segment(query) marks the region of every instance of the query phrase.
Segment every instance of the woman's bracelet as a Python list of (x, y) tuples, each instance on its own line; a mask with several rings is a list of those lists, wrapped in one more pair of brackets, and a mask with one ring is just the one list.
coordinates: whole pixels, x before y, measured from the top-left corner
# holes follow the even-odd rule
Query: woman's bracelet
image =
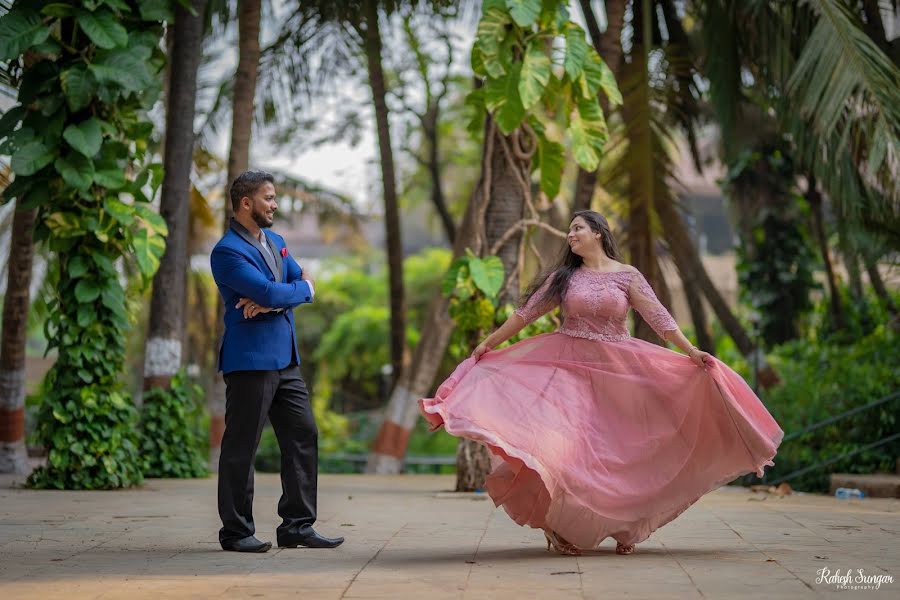
[(687, 354), (690, 357), (695, 350), (699, 350), (700, 349), (696, 346), (693, 346), (693, 345), (688, 349)]

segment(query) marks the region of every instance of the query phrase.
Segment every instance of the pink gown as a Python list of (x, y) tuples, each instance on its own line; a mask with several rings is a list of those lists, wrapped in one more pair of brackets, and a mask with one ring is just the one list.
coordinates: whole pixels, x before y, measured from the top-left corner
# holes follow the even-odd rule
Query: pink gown
[[(573, 274), (563, 305), (564, 322), (557, 332), (539, 335), (462, 362), (431, 398), (419, 400), (420, 409), (432, 428), (484, 443), (492, 451), (494, 467), (486, 482), (486, 490), (517, 524), (551, 529), (581, 548), (593, 548), (609, 536), (624, 544), (638, 543), (680, 514), (703, 495), (741, 475), (770, 467), (784, 432), (740, 376), (716, 358), (703, 369), (685, 355), (629, 336), (626, 326), (627, 310), (633, 306), (659, 335), (678, 326), (643, 277), (638, 271), (600, 272), (580, 268)], [(516, 313), (529, 323), (557, 306), (543, 297), (548, 282)]]

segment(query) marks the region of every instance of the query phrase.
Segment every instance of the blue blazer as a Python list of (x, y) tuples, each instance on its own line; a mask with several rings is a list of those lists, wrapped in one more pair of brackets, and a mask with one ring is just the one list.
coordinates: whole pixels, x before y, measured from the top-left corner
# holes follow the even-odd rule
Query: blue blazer
[[(269, 230), (264, 231), (272, 257), (268, 256), (257, 239), (242, 225), (233, 220), (231, 226), (211, 252), (211, 270), (225, 305), (225, 331), (219, 350), (218, 369), (224, 373), (245, 370), (277, 370), (300, 362), (295, 333), (295, 327), (292, 309), (297, 305), (312, 302), (312, 291), (308, 283), (301, 279), (302, 269), (286, 251), (283, 238)], [(279, 309), (250, 319), (244, 319), (243, 309), (234, 308), (243, 296), (261, 306)]]

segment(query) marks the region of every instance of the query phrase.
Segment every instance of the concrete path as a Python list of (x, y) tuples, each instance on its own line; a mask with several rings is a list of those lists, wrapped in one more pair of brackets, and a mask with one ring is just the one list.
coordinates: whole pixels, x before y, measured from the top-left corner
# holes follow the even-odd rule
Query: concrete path
[[(837, 500), (826, 496), (796, 495), (780, 498), (727, 487), (712, 493), (638, 547), (634, 556), (616, 556), (610, 539), (598, 551), (576, 558), (546, 553), (541, 532), (517, 526), (482, 494), (452, 494), (452, 476), (321, 476), (319, 530), (325, 535), (345, 535), (348, 541), (337, 550), (275, 550), (259, 555), (225, 553), (217, 546), (216, 479), (179, 481), (151, 480), (142, 489), (107, 492), (36, 492), (15, 487), (15, 478), (0, 477), (0, 597), (4, 600), (98, 598), (300, 598), (307, 599), (370, 598), (548, 598), (677, 598), (900, 598), (900, 501), (891, 499)], [(255, 506), (259, 538), (273, 540), (280, 483), (275, 475), (258, 475)], [(818, 570), (843, 575), (852, 570), (851, 587), (861, 568), (867, 576), (893, 577), (875, 589), (837, 589), (836, 583), (816, 583)]]

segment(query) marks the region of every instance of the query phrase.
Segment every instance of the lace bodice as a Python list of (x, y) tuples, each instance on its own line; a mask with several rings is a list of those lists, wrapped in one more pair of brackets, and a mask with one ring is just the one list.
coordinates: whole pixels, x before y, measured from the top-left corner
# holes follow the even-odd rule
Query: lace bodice
[[(660, 303), (650, 285), (641, 273), (635, 270), (612, 272), (599, 272), (580, 267), (572, 276), (562, 305), (564, 320), (558, 332), (577, 337), (607, 341), (620, 341), (630, 337), (626, 325), (627, 310), (634, 307), (661, 338), (666, 331), (675, 330), (678, 326), (666, 308)], [(545, 294), (552, 280), (552, 275), (531, 298), (526, 305), (515, 311), (528, 324), (556, 307), (559, 303), (545, 298)]]

